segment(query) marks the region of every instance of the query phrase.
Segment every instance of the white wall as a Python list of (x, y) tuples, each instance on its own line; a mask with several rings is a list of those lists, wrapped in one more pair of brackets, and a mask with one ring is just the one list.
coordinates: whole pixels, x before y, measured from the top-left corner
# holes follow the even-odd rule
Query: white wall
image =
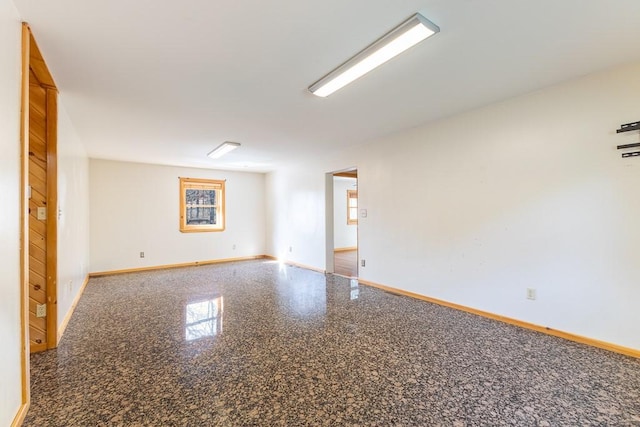
[[(615, 134), (620, 124), (639, 120), (640, 63), (599, 73), (406, 131), (371, 143), (366, 149), (337, 153), (324, 162), (316, 160), (307, 165), (271, 173), (267, 180), (267, 194), (279, 197), (268, 209), (273, 240), (267, 247), (276, 256), (293, 240), (308, 245), (304, 253), (287, 258), (321, 268), (325, 267), (323, 220), (311, 227), (292, 219), (287, 211), (294, 204), (299, 218), (314, 217), (324, 209), (324, 173), (357, 164), (360, 208), (368, 209), (368, 217), (359, 221), (359, 251), (367, 266), (359, 271), (363, 279), (619, 345), (640, 349), (640, 309), (640, 265), (635, 258), (640, 251), (640, 173), (640, 158), (621, 159), (615, 145), (639, 141), (637, 133)], [(524, 299), (527, 287), (537, 288), (538, 299), (534, 301)], [(307, 203), (293, 203), (302, 193)]]
[(19, 231), (20, 215), (20, 137), (19, 133), (20, 115), (20, 95), (21, 29), (19, 16), (10, 0), (0, 0), (0, 197), (0, 344), (0, 421), (0, 425), (5, 426), (10, 425), (21, 404), (21, 372), (20, 299), (20, 235)]
[(64, 108), (64, 96), (60, 95), (58, 105), (58, 206), (59, 210), (58, 235), (58, 325), (62, 322), (67, 314), (87, 275), (89, 264), (89, 175), (88, 171), (89, 161), (84, 148)]
[(347, 190), (357, 190), (356, 186), (357, 178), (341, 177), (334, 177), (334, 248), (344, 248), (357, 247), (357, 224), (347, 224)]
[(267, 234), (269, 238), (266, 243), (267, 253), (280, 259), (325, 270), (325, 175), (317, 164), (312, 167), (306, 165), (280, 169), (278, 173), (268, 173), (266, 179), (266, 204)]
[[(265, 174), (163, 166), (90, 159), (90, 271), (95, 272), (260, 255), (265, 254)], [(215, 179), (226, 179), (226, 230), (222, 232), (184, 233), (179, 232), (179, 177)], [(139, 252), (145, 252), (145, 258), (139, 258)]]

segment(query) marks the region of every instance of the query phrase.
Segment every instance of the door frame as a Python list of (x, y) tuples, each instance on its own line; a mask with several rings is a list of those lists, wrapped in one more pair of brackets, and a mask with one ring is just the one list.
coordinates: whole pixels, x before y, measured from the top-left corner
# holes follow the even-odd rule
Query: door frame
[[(355, 172), (355, 177), (358, 183), (358, 178), (357, 174), (358, 168), (355, 166), (354, 166), (326, 173), (325, 176), (325, 271), (328, 273), (335, 273), (334, 250), (335, 243), (334, 228), (334, 176), (350, 176), (350, 173)], [(360, 245), (359, 224), (356, 224), (357, 230), (357, 275), (359, 276)]]
[(29, 71), (30, 43), (31, 35), (28, 26), (23, 22), (21, 40), (22, 44), (21, 73), (21, 105), (20, 128), (21, 158), (20, 185), (20, 285), (21, 305), (20, 309), (21, 317), (21, 359), (22, 405), (13, 425), (21, 425), (30, 404), (29, 323), (29, 307), (28, 303), (29, 293), (28, 272), (29, 260), (28, 239), (29, 235), (28, 208), (29, 201), (27, 192), (29, 159), (28, 154), (29, 124)]
[(29, 358), (30, 354), (29, 331), (29, 193), (29, 119), (30, 97), (29, 93), (30, 77), (30, 69), (34, 72), (40, 84), (46, 91), (46, 107), (47, 121), (46, 125), (47, 153), (47, 219), (46, 227), (47, 239), (46, 273), (47, 285), (47, 314), (46, 318), (47, 332), (47, 349), (54, 348), (58, 345), (57, 336), (57, 245), (58, 211), (57, 188), (57, 88), (27, 23), (23, 23), (21, 38), (21, 85), (20, 150), (21, 155), (20, 188), (20, 277), (21, 361), (22, 405), (14, 421), (14, 425), (20, 425), (25, 416), (30, 404), (30, 367)]

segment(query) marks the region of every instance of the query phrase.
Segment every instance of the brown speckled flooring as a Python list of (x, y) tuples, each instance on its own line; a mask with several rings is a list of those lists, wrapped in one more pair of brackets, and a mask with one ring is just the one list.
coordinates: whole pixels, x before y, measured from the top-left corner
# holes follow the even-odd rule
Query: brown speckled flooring
[(640, 426), (640, 361), (406, 297), (397, 296), (343, 279), (262, 260), (91, 279), (58, 349), (31, 356), (32, 404), (24, 425), (33, 426), (344, 426)]

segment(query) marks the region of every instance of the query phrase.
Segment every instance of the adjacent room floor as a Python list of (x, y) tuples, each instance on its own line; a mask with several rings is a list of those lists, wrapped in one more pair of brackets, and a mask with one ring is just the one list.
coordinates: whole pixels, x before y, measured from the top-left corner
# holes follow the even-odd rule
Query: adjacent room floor
[(347, 251), (334, 251), (334, 269), (335, 273), (344, 276), (351, 278), (357, 278), (358, 274), (358, 254), (357, 250), (351, 250)]
[(358, 285), (355, 281), (264, 261), (253, 261), (93, 278), (88, 285), (58, 349), (31, 356), (32, 402), (25, 426), (168, 425), (211, 426), (323, 426), (436, 426), (515, 425), (519, 426), (636, 425), (640, 424), (640, 361), (425, 302)]

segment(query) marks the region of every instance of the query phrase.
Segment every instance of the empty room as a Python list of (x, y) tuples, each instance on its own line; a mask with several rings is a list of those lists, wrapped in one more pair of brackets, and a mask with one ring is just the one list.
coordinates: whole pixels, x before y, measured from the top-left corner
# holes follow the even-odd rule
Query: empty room
[(632, 0), (453, 1), (201, 1), (168, 2), (0, 0), (0, 342), (0, 426), (186, 425), (219, 426), (515, 426), (640, 425), (640, 147), (640, 2)]

